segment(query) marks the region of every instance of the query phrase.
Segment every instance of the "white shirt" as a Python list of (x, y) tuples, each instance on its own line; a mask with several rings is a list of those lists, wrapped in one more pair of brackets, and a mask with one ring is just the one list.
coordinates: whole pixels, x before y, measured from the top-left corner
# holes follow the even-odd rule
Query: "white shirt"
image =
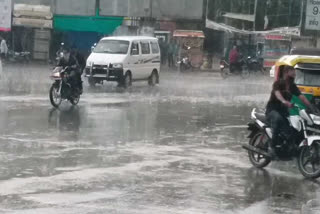
[(7, 54), (8, 50), (8, 48), (5, 40), (3, 38), (0, 44), (0, 53), (3, 53)]

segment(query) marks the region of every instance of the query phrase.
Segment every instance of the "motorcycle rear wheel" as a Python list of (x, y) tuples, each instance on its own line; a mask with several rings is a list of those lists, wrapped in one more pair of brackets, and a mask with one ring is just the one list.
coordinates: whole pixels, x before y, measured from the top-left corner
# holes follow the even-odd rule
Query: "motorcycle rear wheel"
[(298, 158), (298, 164), (299, 170), (304, 177), (311, 179), (315, 179), (320, 177), (320, 143), (316, 142), (311, 146), (306, 146), (301, 149)]
[(242, 70), (241, 73), (241, 77), (244, 79), (246, 79), (250, 77), (250, 73), (248, 69), (246, 68)]
[[(249, 143), (250, 145), (262, 150), (263, 150), (266, 152), (268, 152), (268, 141), (269, 139), (264, 132), (258, 132), (250, 139)], [(263, 168), (267, 166), (271, 161), (271, 159), (264, 156), (256, 153), (252, 151), (248, 151), (248, 153), (249, 159), (253, 166), (257, 167), (258, 168)]]
[(53, 84), (50, 89), (49, 94), (50, 101), (53, 107), (58, 108), (62, 102), (62, 99), (61, 94), (60, 96), (58, 92), (59, 88), (58, 85), (54, 84)]

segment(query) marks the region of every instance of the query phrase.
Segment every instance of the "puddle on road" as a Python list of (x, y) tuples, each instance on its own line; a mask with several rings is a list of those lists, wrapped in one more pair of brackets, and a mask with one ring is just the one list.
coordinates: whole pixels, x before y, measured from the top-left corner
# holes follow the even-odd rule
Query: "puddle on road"
[[(253, 107), (263, 107), (268, 97), (264, 90), (270, 86), (257, 87), (238, 85), (236, 80), (228, 80), (227, 85), (218, 80), (214, 83), (203, 76), (203, 84), (194, 84), (192, 78), (186, 77), (182, 83), (177, 82), (175, 86), (170, 86), (175, 80), (150, 90), (147, 86), (133, 87), (129, 92), (113, 91), (105, 94), (105, 90), (112, 86), (98, 87), (94, 92), (85, 94), (79, 106), (72, 108), (66, 103), (61, 110), (52, 110), (47, 99), (46, 90), (26, 96), (0, 96), (0, 184), (6, 187), (0, 191), (0, 210), (7, 208), (18, 213), (20, 209), (27, 212), (29, 208), (49, 213), (53, 210), (64, 212), (78, 210), (79, 206), (86, 207), (89, 203), (94, 213), (98, 210), (102, 213), (110, 208), (123, 212), (135, 210), (139, 213), (173, 213), (244, 213), (254, 211), (262, 214), (275, 213), (293, 213), (300, 208), (304, 200), (314, 198), (315, 190), (320, 188), (311, 182), (305, 181), (289, 167), (282, 170), (270, 168), (261, 172), (252, 171), (246, 152), (241, 149), (240, 143), (247, 141), (246, 125)], [(104, 194), (106, 189), (117, 195), (118, 199), (108, 197), (108, 193)], [(67, 206), (64, 201), (59, 199), (65, 194), (71, 201)], [(47, 208), (52, 195), (55, 208)], [(9, 200), (13, 195), (20, 196), (13, 201)], [(89, 196), (80, 200), (80, 193)], [(120, 203), (122, 208), (113, 208)], [(125, 192), (125, 197), (120, 196)]]

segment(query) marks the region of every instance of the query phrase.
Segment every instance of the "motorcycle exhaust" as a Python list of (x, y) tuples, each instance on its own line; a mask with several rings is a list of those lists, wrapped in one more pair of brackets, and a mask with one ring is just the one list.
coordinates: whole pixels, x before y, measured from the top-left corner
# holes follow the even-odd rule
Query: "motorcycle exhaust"
[(242, 148), (249, 151), (254, 152), (258, 154), (262, 155), (268, 158), (272, 158), (271, 157), (269, 154), (262, 150), (250, 145), (246, 144), (241, 146), (243, 147)]

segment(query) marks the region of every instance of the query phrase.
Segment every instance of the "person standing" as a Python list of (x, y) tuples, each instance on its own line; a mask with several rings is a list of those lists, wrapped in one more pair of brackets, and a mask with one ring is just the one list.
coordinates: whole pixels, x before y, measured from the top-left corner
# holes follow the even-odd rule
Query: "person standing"
[(169, 67), (173, 67), (174, 63), (174, 59), (175, 45), (173, 40), (169, 43), (168, 52), (168, 65)]
[(164, 65), (166, 64), (167, 58), (167, 45), (164, 39), (162, 38), (159, 39), (159, 44), (161, 52), (161, 64)]
[(3, 60), (7, 57), (8, 49), (6, 42), (6, 40), (2, 37), (0, 37), (1, 42), (0, 43), (0, 51), (1, 59)]

